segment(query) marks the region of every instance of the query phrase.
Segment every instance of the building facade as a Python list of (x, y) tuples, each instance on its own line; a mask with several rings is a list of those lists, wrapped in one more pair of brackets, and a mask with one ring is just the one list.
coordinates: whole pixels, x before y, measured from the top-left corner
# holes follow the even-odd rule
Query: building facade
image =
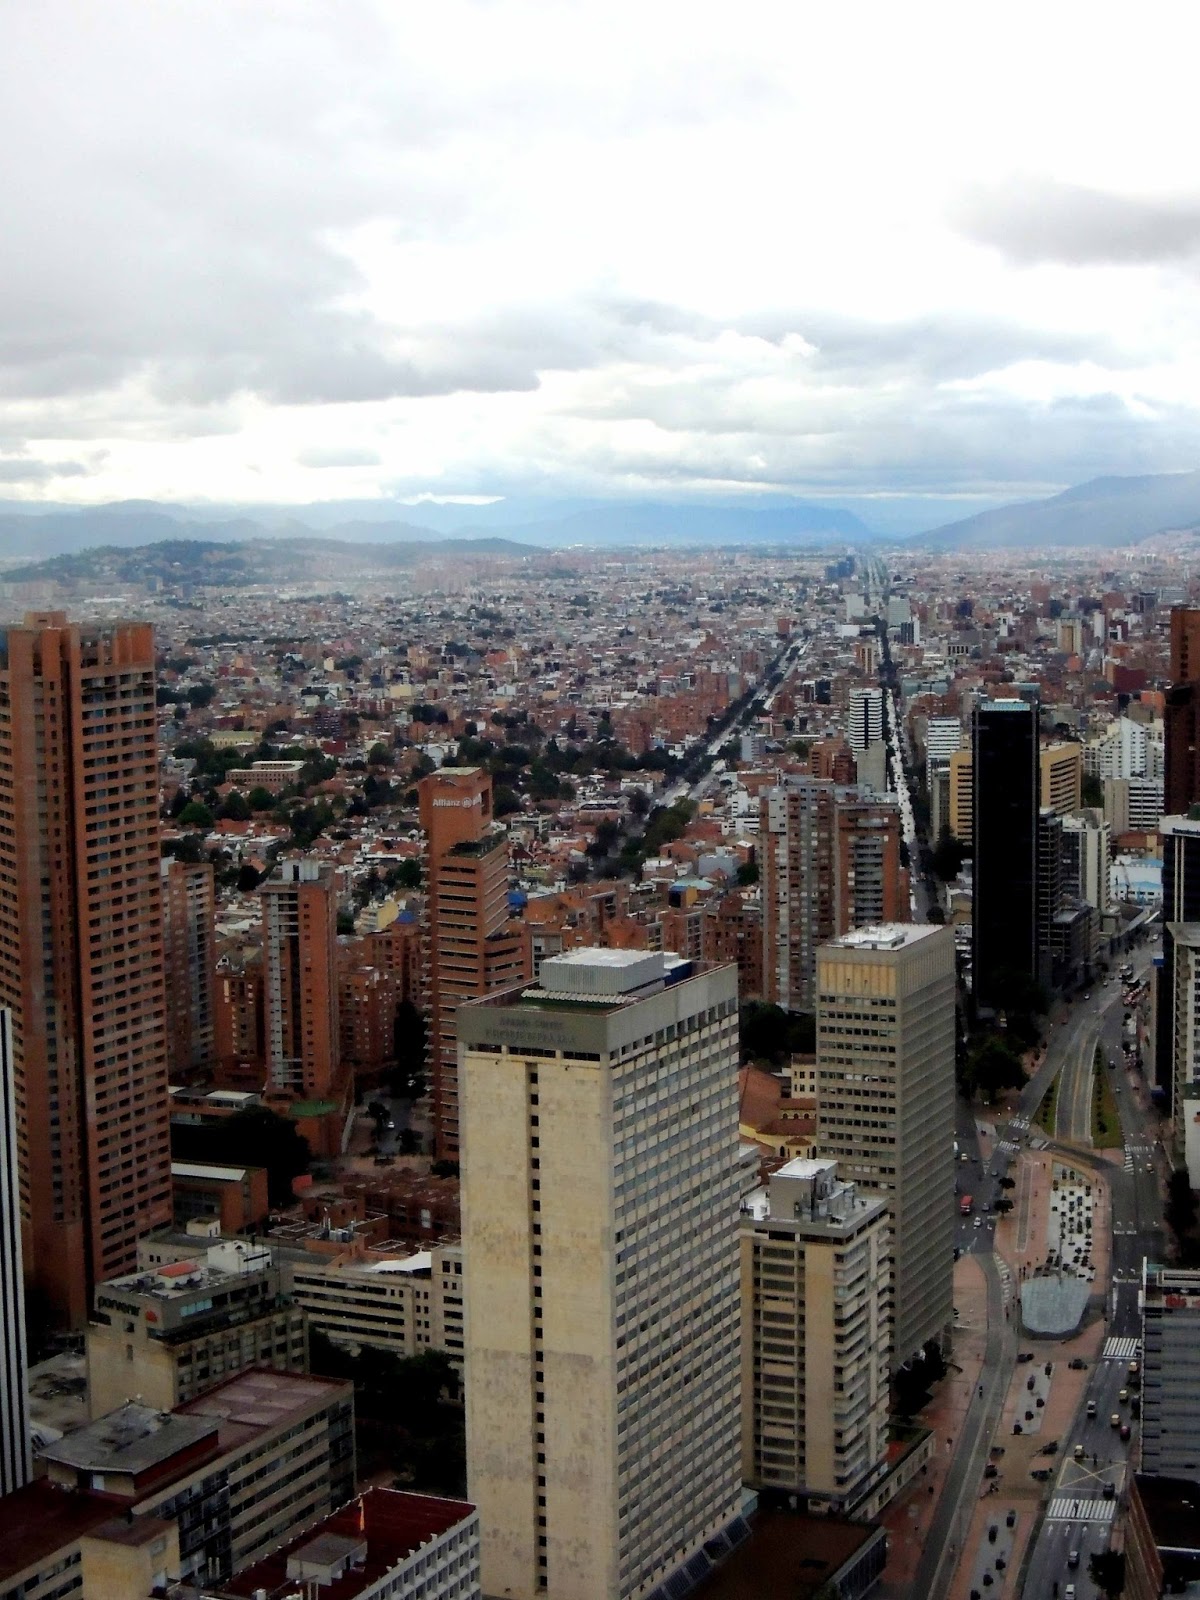
[(1038, 842), (1039, 784), (1037, 710), (1025, 700), (1011, 699), (981, 702), (976, 708), (974, 726), (973, 906), (972, 910), (974, 997), (977, 1010), (1003, 1005), (1010, 985), (1038, 980)]
[(836, 1162), (798, 1158), (786, 1163), (744, 1201), (742, 1216), (742, 1275), (743, 1477), (755, 1487), (793, 1494), (837, 1512), (851, 1511), (887, 1471), (891, 1275), (887, 1205), (883, 1195), (864, 1196), (837, 1178)]
[(452, 1241), (404, 1256), (354, 1254), (330, 1259), (315, 1255), (283, 1262), (284, 1278), (296, 1306), (304, 1310), (311, 1326), (336, 1343), (356, 1350), (368, 1346), (409, 1358), (427, 1349), (441, 1349), (461, 1367), (464, 1349), (464, 1306), (463, 1254), (461, 1244)]
[(286, 1091), (300, 1099), (324, 1099), (340, 1091), (341, 1081), (336, 954), (337, 905), (332, 869), (323, 863), (304, 858), (282, 861), (276, 871), (260, 888), (263, 936), (263, 1012), (267, 1080), (273, 1089)]
[(1155, 1077), (1169, 1115), (1175, 1115), (1176, 961), (1175, 926), (1200, 923), (1200, 822), (1185, 816), (1166, 816), (1161, 819), (1159, 831), (1162, 849), (1162, 961), (1157, 974), (1158, 983), (1155, 1022)]
[(845, 1180), (887, 1198), (893, 1271), (891, 1334), (893, 1370), (913, 1359), (930, 1340), (943, 1340), (951, 1323), (954, 1232), (955, 959), (953, 930), (929, 925), (894, 925), (854, 931), (820, 950), (818, 961), (817, 1052), (817, 1151), (836, 1163)]
[(463, 1093), (463, 1237), (466, 1295), (468, 1484), (481, 1518), (484, 1591), (524, 1600), (630, 1600), (686, 1594), (741, 1530), (739, 1212), (736, 973), (732, 967), (705, 968), (657, 953), (582, 949), (543, 961), (539, 984), (464, 1006), (459, 1016)]
[(528, 943), (519, 923), (510, 920), (508, 902), (510, 854), (506, 833), (493, 816), (491, 775), (479, 768), (445, 767), (421, 780), (418, 787), (421, 825), (426, 839), (426, 955), (427, 1007), (435, 1144), (439, 1158), (455, 1159), (459, 1149), (459, 1091), (455, 1015), (461, 1003), (528, 978)]
[(90, 1415), (96, 1419), (134, 1399), (169, 1412), (238, 1372), (254, 1366), (303, 1373), (308, 1362), (304, 1313), (282, 1296), (279, 1273), (267, 1248), (228, 1240), (206, 1249), (202, 1258), (166, 1263), (99, 1285), (85, 1343)]
[(763, 997), (789, 1010), (813, 1011), (817, 951), (821, 944), (853, 928), (881, 920), (898, 921), (908, 916), (907, 877), (900, 864), (900, 812), (896, 802), (866, 795), (859, 789), (805, 776), (761, 794), (759, 843), (762, 860)]
[(17, 1115), (10, 1012), (0, 1007), (0, 1497), (8, 1495), (28, 1482), (31, 1472), (24, 1289), (21, 1249), (20, 1201), (17, 1159)]
[(1200, 1474), (1200, 1271), (1161, 1265), (1147, 1260), (1143, 1265), (1142, 1302), (1142, 1372), (1141, 1465), (1145, 1473), (1194, 1479)]
[(211, 1070), (216, 1065), (216, 977), (214, 872), (210, 863), (190, 863), (164, 858), (162, 862), (165, 961), (168, 1010), (169, 1069), (173, 1080), (185, 1079), (190, 1075)]
[(135, 1264), (137, 1234), (170, 1219), (166, 1004), (159, 840), (157, 728), (153, 630), (149, 624), (123, 624), (95, 629), (69, 624), (63, 613), (32, 614), (0, 638), (0, 1001), (12, 1011), (25, 1272), (53, 1315), (78, 1328), (86, 1321), (92, 1285)]

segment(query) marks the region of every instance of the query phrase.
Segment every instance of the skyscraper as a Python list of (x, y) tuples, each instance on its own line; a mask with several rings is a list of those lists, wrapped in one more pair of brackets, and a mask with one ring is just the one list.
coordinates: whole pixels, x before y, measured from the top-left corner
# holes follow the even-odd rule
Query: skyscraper
[(1170, 613), (1170, 683), (1165, 695), (1164, 716), (1164, 813), (1184, 815), (1200, 798), (1200, 608), (1175, 606)]
[(941, 1339), (950, 1326), (953, 1264), (955, 989), (953, 930), (936, 926), (898, 924), (857, 930), (822, 948), (818, 956), (817, 1055), (817, 1147), (821, 1156), (837, 1162), (842, 1178), (888, 1198), (893, 1268), (892, 1357), (894, 1370), (916, 1356), (929, 1340)]
[(132, 1269), (139, 1234), (171, 1221), (166, 1014), (159, 839), (154, 647), (151, 625), (134, 623), (94, 628), (68, 624), (64, 613), (33, 614), (0, 637), (0, 1002), (12, 1009), (25, 1271), (51, 1313), (78, 1327), (87, 1319), (92, 1283)]
[(421, 780), (419, 787), (420, 822), (426, 836), (426, 959), (429, 1041), (436, 1148), (438, 1157), (456, 1159), (459, 1151), (459, 1092), (455, 1015), (460, 1003), (525, 980), (529, 975), (528, 943), (521, 923), (510, 920), (508, 904), (510, 857), (506, 832), (493, 816), (491, 778), (485, 770), (472, 767), (445, 767)]
[(975, 709), (973, 741), (974, 822), (973, 965), (975, 1007), (989, 1009), (1004, 1003), (1010, 981), (1036, 981), (1039, 975), (1037, 882), (1039, 783), (1037, 710), (1024, 699), (982, 701)]
[(883, 690), (879, 687), (862, 687), (851, 690), (846, 722), (848, 742), (856, 755), (884, 737), (884, 719)]
[(17, 1166), (17, 1116), (10, 1012), (0, 1007), (0, 1498), (27, 1484), (31, 1471), (27, 1384), (27, 1357), (21, 1243), (19, 1184)]
[(579, 948), (543, 961), (539, 983), (462, 1006), (458, 1019), (463, 1115), (463, 1218), (468, 1486), (481, 1517), (484, 1592), (520, 1600), (629, 1600), (685, 1593), (709, 1567), (709, 1555), (741, 1534), (738, 1095), (736, 969), (708, 968), (657, 953)]
[(854, 927), (881, 921), (902, 921), (908, 916), (907, 876), (900, 864), (900, 814), (896, 800), (868, 796), (860, 789), (805, 776), (761, 793), (759, 846), (763, 888), (763, 993), (766, 1000), (792, 1010), (813, 1011), (816, 956), (819, 945)]
[(1176, 971), (1176, 930), (1179, 925), (1200, 924), (1200, 822), (1185, 816), (1162, 816), (1159, 826), (1162, 851), (1162, 961), (1158, 976), (1155, 1028), (1155, 1083), (1162, 1093), (1168, 1116), (1175, 1116), (1176, 1056), (1176, 1019), (1175, 1012), (1178, 983)]
[(260, 889), (263, 930), (263, 1007), (267, 1080), (272, 1089), (287, 1091), (299, 1098), (325, 1098), (342, 1090), (336, 959), (336, 896), (331, 866), (309, 859), (284, 860)]
[(215, 908), (213, 867), (208, 863), (191, 863), (163, 858), (162, 867), (165, 960), (168, 1009), (170, 1068), (172, 1076), (211, 1069), (216, 1061), (215, 1011)]
[(784, 1164), (744, 1201), (742, 1225), (743, 1385), (743, 1474), (755, 1486), (814, 1499), (835, 1511), (852, 1511), (886, 1469), (888, 1442), (888, 1362), (891, 1333), (891, 1268), (887, 1198), (857, 1193), (856, 1186), (839, 1181), (835, 1162), (798, 1158)]

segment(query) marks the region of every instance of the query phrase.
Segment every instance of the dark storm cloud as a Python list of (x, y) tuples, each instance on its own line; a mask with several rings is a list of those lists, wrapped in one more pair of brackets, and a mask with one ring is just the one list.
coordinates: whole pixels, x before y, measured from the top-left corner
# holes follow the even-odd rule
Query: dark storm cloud
[(1154, 199), (1124, 196), (1042, 178), (1013, 178), (1003, 183), (974, 186), (958, 196), (948, 212), (951, 223), (968, 238), (993, 247), (1018, 264), (1056, 262), (1070, 265), (1172, 262), (1200, 255), (1200, 198)]

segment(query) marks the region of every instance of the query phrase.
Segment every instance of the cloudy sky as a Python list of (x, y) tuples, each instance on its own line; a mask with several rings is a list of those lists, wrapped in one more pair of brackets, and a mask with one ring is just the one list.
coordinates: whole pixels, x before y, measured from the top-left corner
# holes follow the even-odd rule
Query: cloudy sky
[(1099, 474), (1200, 467), (1200, 170), (1196, 162), (1193, 8), (1181, 5), (760, 4), (607, 0), (328, 0), (0, 0), (0, 228), (0, 496), (70, 502), (125, 498), (298, 502), (362, 496), (607, 495), (1021, 496)]

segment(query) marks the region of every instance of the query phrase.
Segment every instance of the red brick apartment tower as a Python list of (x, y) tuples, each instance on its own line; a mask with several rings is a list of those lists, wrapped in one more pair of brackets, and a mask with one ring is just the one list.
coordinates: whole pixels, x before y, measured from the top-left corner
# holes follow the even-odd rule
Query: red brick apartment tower
[(162, 880), (168, 1014), (169, 1067), (172, 1078), (182, 1082), (195, 1072), (213, 1069), (216, 1057), (215, 953), (215, 899), (213, 867), (207, 863), (192, 863), (163, 859)]
[(332, 868), (313, 859), (286, 859), (260, 889), (262, 907), (265, 1058), (268, 1088), (294, 1095), (298, 1099), (323, 1099), (337, 1095), (341, 1087), (336, 948), (336, 898)]
[(153, 629), (135, 622), (96, 629), (68, 623), (64, 612), (28, 614), (25, 624), (0, 632), (0, 1002), (12, 1008), (18, 1115), (18, 1148), (26, 1274), (52, 1316), (77, 1328), (88, 1318), (91, 1285), (135, 1267), (137, 1237), (172, 1218), (167, 1081), (167, 1036), (160, 859)]
[(528, 944), (523, 925), (509, 921), (507, 900), (510, 858), (506, 832), (493, 820), (491, 775), (471, 767), (444, 767), (419, 783), (420, 821), (426, 837), (426, 962), (429, 1040), (436, 1148), (439, 1158), (458, 1159), (459, 1121), (456, 1011), (459, 1003), (530, 979)]

